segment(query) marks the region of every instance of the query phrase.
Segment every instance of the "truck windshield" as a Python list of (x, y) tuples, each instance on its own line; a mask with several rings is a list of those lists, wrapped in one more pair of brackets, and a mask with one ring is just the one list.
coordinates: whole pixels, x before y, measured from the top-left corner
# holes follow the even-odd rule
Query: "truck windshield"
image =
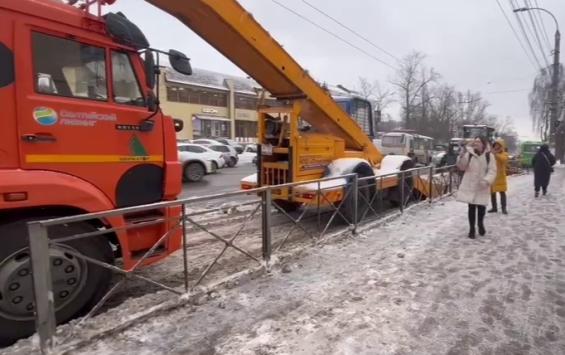
[(522, 148), (522, 152), (525, 153), (536, 153), (538, 150), (540, 146), (538, 145), (524, 145)]
[(486, 127), (464, 127), (464, 138), (470, 138), (483, 137), (488, 138), (488, 135)]
[(385, 135), (382, 139), (382, 145), (386, 147), (402, 147), (404, 144), (404, 135), (396, 135), (392, 136)]
[(372, 135), (372, 125), (371, 104), (363, 100), (353, 98), (349, 100), (339, 100), (335, 102), (342, 107), (342, 109), (352, 117), (358, 124), (367, 135)]

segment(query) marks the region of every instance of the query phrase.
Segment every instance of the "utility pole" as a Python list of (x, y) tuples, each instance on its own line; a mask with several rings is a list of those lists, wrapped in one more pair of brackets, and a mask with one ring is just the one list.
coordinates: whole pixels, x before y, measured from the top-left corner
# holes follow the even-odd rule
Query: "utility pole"
[(558, 29), (555, 34), (555, 44), (552, 78), (551, 107), (550, 105), (551, 115), (551, 128), (550, 130), (552, 139), (555, 144), (556, 156), (557, 159), (563, 161), (565, 145), (563, 134), (563, 128), (559, 121), (559, 114), (561, 110), (559, 108), (559, 95), (560, 67), (560, 33)]
[(514, 12), (522, 12), (536, 10), (544, 12), (548, 14), (553, 18), (556, 27), (554, 48), (553, 55), (552, 81), (550, 97), (550, 142), (555, 144), (556, 158), (565, 164), (564, 155), (565, 157), (565, 122), (559, 122), (559, 116), (561, 111), (560, 106), (559, 84), (560, 78), (560, 37), (559, 24), (555, 16), (549, 11), (543, 8), (535, 7), (526, 7), (515, 9)]

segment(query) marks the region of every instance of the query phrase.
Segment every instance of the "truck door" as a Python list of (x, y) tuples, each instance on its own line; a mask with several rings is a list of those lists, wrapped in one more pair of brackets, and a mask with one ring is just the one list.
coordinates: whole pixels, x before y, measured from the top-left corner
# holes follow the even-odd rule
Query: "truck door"
[(75, 176), (89, 182), (102, 191), (119, 207), (158, 201), (162, 198), (164, 185), (162, 120), (158, 122), (150, 132), (140, 132), (140, 123), (149, 116), (141, 86), (135, 75), (135, 66), (130, 53), (111, 46), (105, 37), (99, 35), (65, 36), (49, 31), (37, 30), (22, 26), (18, 32), (17, 49), (19, 66), (17, 70), (18, 94), (18, 127), (20, 138), (20, 160), (22, 168), (56, 171)]

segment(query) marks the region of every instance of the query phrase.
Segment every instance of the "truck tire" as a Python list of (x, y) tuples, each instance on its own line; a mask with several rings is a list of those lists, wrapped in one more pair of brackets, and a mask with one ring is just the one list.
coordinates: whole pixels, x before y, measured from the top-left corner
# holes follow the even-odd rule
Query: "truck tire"
[(302, 204), (302, 203), (285, 200), (274, 200), (273, 203), (277, 205), (279, 208), (288, 213), (293, 212), (299, 209)]
[[(60, 324), (87, 313), (101, 299), (108, 289), (112, 275), (110, 270), (79, 259), (65, 252), (70, 250), (110, 264), (114, 262), (113, 251), (108, 241), (103, 235), (65, 242), (50, 248), (50, 259), (57, 324)], [(2, 246), (0, 253), (0, 346), (7, 346), (21, 338), (29, 336), (35, 332), (33, 287), (31, 271), (31, 262), (27, 239), (27, 222), (40, 218), (30, 218), (0, 225), (0, 235)], [(96, 231), (95, 227), (86, 222), (49, 227), (49, 235), (51, 239)]]
[(186, 164), (186, 165), (184, 169), (184, 177), (186, 181), (195, 182), (201, 181), (206, 173), (205, 167), (200, 163), (198, 162), (193, 162)]
[[(365, 214), (365, 213), (369, 208), (368, 202), (370, 202), (376, 192), (375, 185), (371, 179), (358, 181), (358, 191), (359, 195), (357, 201), (357, 224)], [(344, 216), (340, 220), (347, 224), (353, 224), (355, 219), (354, 191), (349, 191), (353, 186), (348, 185), (348, 195), (346, 199), (343, 203), (340, 209), (340, 213)], [(373, 169), (367, 164), (358, 164), (353, 170), (352, 173), (356, 173), (359, 179), (375, 175)]]
[[(399, 186), (392, 188), (387, 191), (387, 196), (389, 201), (393, 207), (400, 207), (402, 199), (402, 195), (401, 184)], [(405, 175), (405, 178), (403, 182), (404, 186), (404, 194), (405, 204), (413, 197), (414, 183), (413, 179), (409, 175)], [(399, 171), (403, 171), (413, 169), (415, 164), (412, 160), (405, 160), (402, 164)]]

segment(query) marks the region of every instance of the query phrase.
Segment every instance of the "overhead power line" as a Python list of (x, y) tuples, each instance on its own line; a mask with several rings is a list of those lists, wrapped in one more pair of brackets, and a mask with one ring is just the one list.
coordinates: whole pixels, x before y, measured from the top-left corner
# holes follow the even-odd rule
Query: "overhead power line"
[(274, 3), (291, 13), (314, 26), (337, 39), (355, 49), (359, 51), (372, 59), (395, 70), (398, 70), (398, 68), (394, 66), (375, 56), (369, 52), (358, 46), (352, 43), (346, 39), (331, 31), (318, 24), (301, 14), (276, 0), (270, 0)]
[[(531, 20), (535, 22), (535, 28), (539, 30), (535, 33), (539, 36), (538, 40), (541, 47), (543, 47), (542, 51), (544, 53), (550, 53), (552, 47), (548, 40), (547, 36), (541, 15), (541, 11), (528, 11), (531, 16)], [(524, 0), (527, 7), (532, 8), (537, 7), (537, 1), (529, 0)], [(542, 46), (545, 44), (547, 47)]]
[[(552, 49), (553, 47), (552, 43), (551, 42), (547, 33), (547, 29), (546, 29), (544, 20), (540, 11), (536, 11), (536, 15), (537, 15), (539, 20), (541, 24), (542, 32), (543, 36), (548, 47), (548, 48)], [(534, 2), (535, 7), (539, 8), (539, 5), (537, 0), (533, 0)]]
[[(533, 30), (534, 36), (538, 45), (546, 68), (550, 66), (547, 56), (546, 50), (543, 45), (538, 29), (537, 17), (536, 17), (534, 13), (538, 11), (527, 11)], [(531, 8), (532, 6), (529, 0), (524, 0), (524, 3), (525, 7)]]
[(522, 48), (526, 56), (536, 71), (537, 73), (539, 67), (536, 67), (535, 62), (532, 60), (531, 55), (527, 50), (516, 30), (512, 24), (509, 17), (508, 17), (504, 8), (500, 2), (500, 0), (496, 0), (497, 3), (507, 23), (512, 31), (514, 35), (514, 36)]
[[(522, 33), (525, 40), (527, 44), (531, 54), (537, 64), (538, 68), (541, 70), (543, 66), (541, 64), (536, 54), (536, 52), (529, 38), (528, 34), (524, 25), (518, 13), (514, 13)], [(509, 0), (512, 10), (515, 10), (516, 8), (513, 1)]]
[(312, 4), (306, 0), (302, 0), (305, 4), (319, 13), (328, 18), (343, 28), (350, 32), (356, 36), (369, 44), (380, 51), (386, 54), (397, 61), (400, 61), (400, 58), (399, 58), (393, 54), (376, 44), (372, 41), (366, 37), (360, 34), (348, 26), (338, 20), (334, 17), (325, 12)]

